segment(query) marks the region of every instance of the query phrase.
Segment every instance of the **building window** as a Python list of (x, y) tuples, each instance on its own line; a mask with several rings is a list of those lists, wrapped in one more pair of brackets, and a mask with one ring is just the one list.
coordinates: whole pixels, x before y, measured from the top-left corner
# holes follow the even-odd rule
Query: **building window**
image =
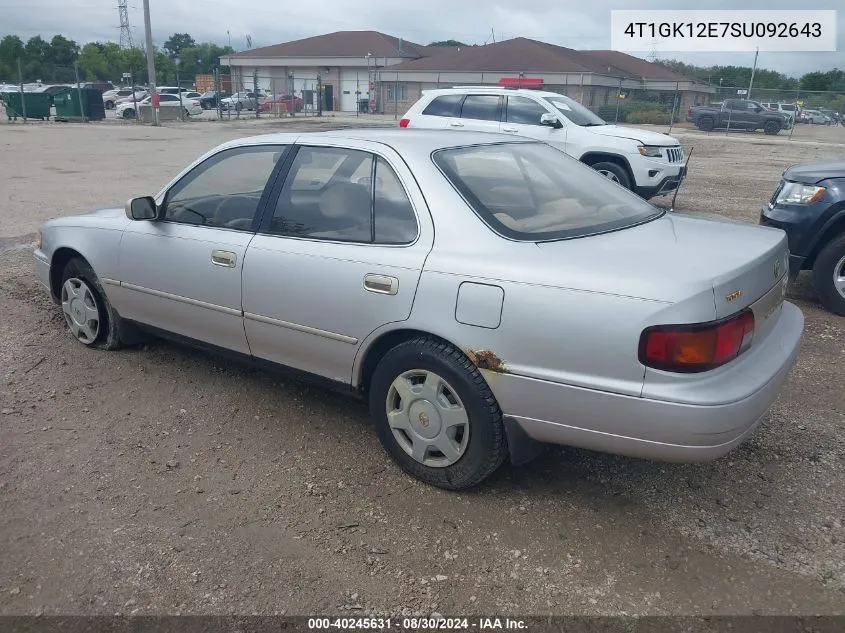
[(403, 83), (392, 83), (387, 85), (387, 101), (406, 101), (408, 98), (407, 84)]

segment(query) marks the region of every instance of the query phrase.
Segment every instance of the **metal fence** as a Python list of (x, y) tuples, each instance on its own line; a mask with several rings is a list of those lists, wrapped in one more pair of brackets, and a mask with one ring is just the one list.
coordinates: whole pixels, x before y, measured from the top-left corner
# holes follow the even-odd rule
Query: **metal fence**
[(735, 87), (721, 86), (716, 88), (716, 93), (711, 100), (716, 102), (731, 98), (750, 99), (761, 103), (778, 104), (792, 104), (804, 109), (828, 109), (841, 113), (845, 112), (845, 93), (829, 91), (809, 91), (798, 88), (792, 89), (782, 89), (752, 88), (749, 94), (748, 87)]
[[(158, 78), (158, 86), (176, 86), (200, 93), (210, 90), (224, 93), (222, 100), (205, 100), (202, 116), (186, 116), (184, 108), (167, 112), (161, 120), (195, 118), (218, 119), (312, 117), (338, 112), (359, 117), (375, 114), (400, 118), (420, 97), (423, 90), (453, 87), (456, 83), (437, 80), (426, 83), (401, 80), (400, 75), (383, 69), (350, 73), (328, 72), (322, 75), (305, 71), (286, 75), (283, 69), (267, 69), (261, 74), (232, 67), (231, 74), (216, 73), (197, 77), (171, 72)], [(752, 88), (750, 96), (747, 88), (727, 86), (700, 86), (685, 90), (678, 85), (667, 84), (660, 90), (624, 87), (621, 77), (618, 85), (596, 85), (582, 77), (568, 75), (561, 85), (542, 85), (543, 89), (565, 95), (591, 110), (610, 123), (649, 124), (671, 126), (686, 119), (689, 107), (722, 101), (727, 98), (749, 98), (767, 104), (782, 103), (795, 104), (798, 109), (828, 109), (845, 114), (845, 93), (784, 89)], [(496, 85), (500, 72), (486, 78), (482, 72), (478, 85)], [(62, 69), (65, 75), (86, 79), (81, 69)], [(115, 85), (132, 83), (132, 72), (114, 81)], [(127, 117), (127, 124), (136, 121), (137, 117)], [(112, 111), (107, 113), (107, 119), (115, 116)], [(26, 77), (18, 77), (16, 84)]]

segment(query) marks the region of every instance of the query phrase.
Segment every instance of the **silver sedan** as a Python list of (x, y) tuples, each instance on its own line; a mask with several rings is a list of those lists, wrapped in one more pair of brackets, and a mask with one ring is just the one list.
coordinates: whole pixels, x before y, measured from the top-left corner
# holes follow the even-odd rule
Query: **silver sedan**
[(745, 440), (762, 420), (791, 369), (803, 329), (803, 313), (784, 299), (788, 254), (785, 234), (781, 230), (676, 215), (660, 210), (547, 144), (490, 134), (373, 129), (324, 133), (267, 135), (228, 142), (199, 158), (153, 197), (137, 197), (121, 207), (49, 221), (41, 229), (34, 260), (39, 278), (61, 309), (70, 332), (82, 345), (112, 350), (153, 333), (221, 350), (337, 386), (368, 400), (378, 437), (392, 458), (410, 474), (436, 486), (457, 490), (480, 483), (504, 461), (525, 462), (546, 442), (661, 460), (690, 461), (718, 458)]

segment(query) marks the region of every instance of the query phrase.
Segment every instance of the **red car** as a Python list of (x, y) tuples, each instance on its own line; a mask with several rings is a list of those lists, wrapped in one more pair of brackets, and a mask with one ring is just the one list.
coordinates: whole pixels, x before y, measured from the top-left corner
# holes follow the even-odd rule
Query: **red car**
[(276, 94), (278, 95), (268, 97), (261, 102), (261, 111), (271, 111), (285, 107), (289, 113), (294, 108), (296, 113), (302, 111), (304, 104), (302, 98), (287, 94)]

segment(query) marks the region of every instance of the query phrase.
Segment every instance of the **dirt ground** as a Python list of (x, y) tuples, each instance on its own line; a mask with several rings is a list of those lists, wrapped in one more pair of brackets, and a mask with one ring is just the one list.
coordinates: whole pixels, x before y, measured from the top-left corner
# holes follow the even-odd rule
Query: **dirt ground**
[[(0, 614), (267, 614), (364, 613), (395, 614), (845, 614), (845, 389), (845, 319), (822, 311), (804, 274), (790, 292), (806, 316), (806, 333), (799, 360), (767, 422), (751, 440), (723, 459), (699, 465), (670, 465), (554, 447), (526, 467), (506, 466), (477, 490), (456, 494), (432, 489), (403, 475), (380, 449), (363, 404), (166, 342), (110, 353), (87, 350), (66, 335), (60, 312), (38, 286), (31, 267), (31, 236), (45, 218), (122, 203), (127, 197), (155, 192), (188, 161), (223, 140), (282, 127), (277, 123), (200, 123), (161, 128), (115, 125), (0, 125), (0, 307)], [(678, 198), (679, 211), (703, 211), (752, 222), (787, 164), (843, 155), (845, 128), (799, 127), (793, 140), (748, 134), (678, 132), (687, 150), (694, 146), (690, 176)], [(340, 121), (285, 123), (310, 130)]]

